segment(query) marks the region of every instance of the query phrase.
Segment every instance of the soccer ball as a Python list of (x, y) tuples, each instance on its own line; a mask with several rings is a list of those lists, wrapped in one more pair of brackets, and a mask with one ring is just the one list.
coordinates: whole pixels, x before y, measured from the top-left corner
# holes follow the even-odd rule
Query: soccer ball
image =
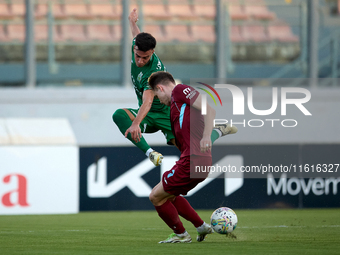
[(215, 232), (221, 234), (225, 234), (230, 233), (236, 228), (238, 221), (236, 213), (231, 209), (227, 207), (222, 207), (217, 209), (212, 213), (211, 218), (211, 225)]

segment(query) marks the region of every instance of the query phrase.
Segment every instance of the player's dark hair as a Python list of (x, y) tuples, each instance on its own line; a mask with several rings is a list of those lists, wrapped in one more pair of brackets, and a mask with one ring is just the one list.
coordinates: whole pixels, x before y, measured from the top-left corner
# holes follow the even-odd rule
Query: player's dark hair
[(166, 85), (167, 85), (170, 83), (176, 84), (174, 79), (172, 75), (170, 73), (163, 71), (159, 71), (154, 73), (150, 76), (148, 81), (150, 86), (153, 89), (151, 90), (155, 90), (157, 85), (161, 83), (161, 84)]
[(142, 32), (143, 33), (139, 33), (136, 37), (135, 44), (138, 48), (138, 50), (140, 50), (144, 52), (151, 50), (153, 50), (156, 46), (156, 40), (152, 35), (148, 33)]

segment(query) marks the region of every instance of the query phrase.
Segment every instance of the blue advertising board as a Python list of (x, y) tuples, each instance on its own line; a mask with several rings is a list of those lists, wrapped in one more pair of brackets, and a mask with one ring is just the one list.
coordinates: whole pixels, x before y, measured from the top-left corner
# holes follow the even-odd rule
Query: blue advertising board
[[(228, 206), (234, 208), (279, 208), (318, 207), (340, 207), (340, 196), (338, 192), (340, 180), (339, 158), (340, 144), (329, 145), (312, 144), (308, 145), (249, 145), (213, 146), (213, 166), (233, 167), (240, 172), (235, 175), (229, 175), (224, 172), (207, 179), (186, 196), (192, 206), (196, 209), (212, 209), (222, 206)], [(80, 147), (80, 211), (125, 210), (145, 210), (154, 209), (148, 197), (152, 189), (161, 180), (161, 173), (170, 169), (180, 155), (178, 149), (172, 146), (153, 147), (164, 155), (162, 167), (155, 167), (137, 147)]]

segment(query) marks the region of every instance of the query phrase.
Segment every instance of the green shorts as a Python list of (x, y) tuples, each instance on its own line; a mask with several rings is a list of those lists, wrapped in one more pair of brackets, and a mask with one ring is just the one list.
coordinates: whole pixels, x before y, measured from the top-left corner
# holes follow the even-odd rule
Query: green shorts
[[(142, 133), (154, 133), (160, 130), (161, 130), (165, 137), (168, 145), (173, 145), (173, 144), (170, 140), (175, 138), (173, 134), (171, 129), (170, 116), (170, 111), (164, 111), (162, 112), (148, 112), (148, 113), (140, 124), (140, 126)], [(137, 115), (139, 109), (126, 108), (135, 116)]]

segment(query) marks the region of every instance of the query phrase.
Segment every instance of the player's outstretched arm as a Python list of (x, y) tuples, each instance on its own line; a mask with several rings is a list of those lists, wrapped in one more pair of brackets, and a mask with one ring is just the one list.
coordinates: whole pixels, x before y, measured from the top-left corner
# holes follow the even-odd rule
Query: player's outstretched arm
[(140, 30), (136, 23), (138, 20), (138, 15), (137, 10), (135, 7), (131, 13), (130, 12), (129, 18), (129, 20), (131, 31), (134, 39), (140, 32)]
[[(203, 136), (200, 142), (201, 151), (203, 152), (210, 151), (212, 146), (211, 135), (213, 128), (213, 122), (215, 118), (216, 112), (208, 103), (207, 105), (207, 113), (204, 117), (204, 122), (205, 126), (204, 127)], [(192, 106), (197, 109), (201, 111), (201, 107), (202, 103), (201, 102), (202, 98), (200, 94), (194, 102)]]
[(140, 124), (150, 110), (154, 97), (154, 92), (151, 90), (147, 90), (143, 92), (143, 102), (138, 111), (137, 115), (133, 121), (130, 127), (126, 130), (125, 135), (126, 138), (129, 132), (130, 134), (131, 132), (131, 137), (135, 142), (139, 142), (141, 137), (142, 137), (142, 133), (140, 128)]

